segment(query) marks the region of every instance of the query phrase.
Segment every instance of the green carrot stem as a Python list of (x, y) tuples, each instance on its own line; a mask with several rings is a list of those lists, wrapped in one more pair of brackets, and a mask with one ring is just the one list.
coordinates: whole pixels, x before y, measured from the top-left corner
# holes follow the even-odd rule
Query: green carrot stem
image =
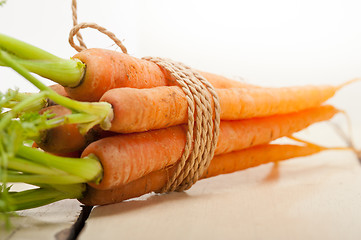
[(87, 180), (83, 178), (77, 176), (69, 175), (49, 175), (27, 174), (8, 172), (7, 177), (8, 182), (18, 183), (18, 182), (22, 183), (35, 184), (42, 184), (46, 183), (51, 184), (70, 184), (83, 183), (87, 182)]
[[(13, 96), (7, 100), (7, 101), (1, 104), (5, 108), (13, 108), (18, 104), (28, 98), (38, 93), (27, 93), (19, 92), (15, 90), (9, 89), (7, 93)], [(46, 96), (45, 96), (41, 99), (36, 100), (38, 101), (32, 101), (27, 107), (22, 110), (24, 112), (37, 112), (48, 105), (48, 101)]]
[[(7, 166), (8, 164), (8, 156), (5, 152), (4, 147), (1, 141), (0, 142), (0, 162), (2, 165)], [(6, 169), (0, 168), (0, 182), (4, 184), (4, 183), (8, 182), (7, 177), (7, 173)], [(6, 186), (0, 186), (3, 188)], [(6, 196), (6, 191), (5, 194)]]
[(0, 60), (3, 60), (8, 66), (12, 68), (29, 81), (45, 94), (49, 98), (56, 103), (63, 106), (68, 108), (74, 111), (96, 116), (93, 121), (86, 123), (80, 124), (79, 127), (81, 133), (85, 134), (89, 129), (98, 124), (104, 129), (107, 130), (110, 128), (111, 121), (113, 117), (112, 107), (109, 103), (103, 102), (82, 102), (76, 101), (60, 95), (45, 85), (40, 81), (28, 72), (24, 67), (19, 64), (7, 53), (3, 51), (0, 51)]
[[(13, 202), (15, 203), (10, 202), (9, 204), (12, 204), (12, 211), (14, 211), (25, 210), (39, 207), (47, 205), (67, 198), (65, 198), (63, 197), (65, 196), (60, 193), (54, 193), (55, 197), (50, 198), (46, 198), (40, 199), (36, 201), (31, 201), (29, 200), (22, 203)], [(18, 198), (17, 197), (14, 193), (14, 199)], [(31, 194), (28, 195), (31, 197)], [(40, 192), (40, 194), (42, 193), (44, 192)]]
[(39, 99), (43, 99), (46, 94), (46, 92), (39, 92), (41, 93), (32, 96), (26, 99), (15, 106), (14, 107), (12, 110), (12, 111), (7, 112), (2, 118), (0, 122), (0, 130), (5, 128), (8, 125), (12, 118), (14, 118), (19, 113), (24, 110), (27, 106), (31, 105), (33, 101), (38, 101)]
[(65, 124), (66, 120), (65, 121), (65, 116), (61, 116), (59, 117), (53, 118), (46, 121), (47, 127), (45, 128), (44, 126), (44, 130), (47, 129), (52, 128)]
[(46, 167), (42, 165), (29, 161), (26, 159), (19, 157), (13, 157), (7, 162), (7, 166), (1, 162), (0, 161), (0, 166), (4, 168), (10, 169), (23, 172), (26, 173), (38, 174), (51, 175), (57, 175), (64, 174), (66, 173), (57, 169)]
[[(48, 106), (48, 104), (46, 100), (46, 98), (42, 99), (38, 99), (40, 100), (33, 102), (26, 107), (23, 108), (22, 112), (37, 112), (44, 108)], [(9, 108), (11, 109), (15, 107), (19, 102), (20, 101), (9, 101), (5, 106), (4, 104), (4, 108)]]
[[(89, 119), (89, 123), (84, 120), (80, 121), (84, 124), (79, 124), (79, 129), (82, 134), (85, 134), (91, 128), (98, 124), (105, 130), (107, 130), (110, 128), (113, 117), (113, 112), (111, 104), (104, 102), (84, 102), (76, 101), (66, 97), (64, 97), (52, 91), (47, 93), (49, 98), (56, 103), (74, 111), (81, 113), (83, 113), (82, 118)], [(87, 114), (88, 116), (84, 115)]]
[[(37, 74), (45, 78), (51, 79), (53, 81), (59, 83), (65, 87), (75, 87), (79, 85), (83, 77), (85, 66), (80, 60), (76, 59), (71, 59), (67, 60), (63, 59), (49, 60), (25, 60), (12, 57), (16, 60), (16, 62), (24, 67), (29, 71)], [(0, 61), (0, 66), (6, 66), (5, 63)]]
[(43, 50), (34, 46), (14, 38), (7, 36), (3, 34), (0, 34), (0, 49), (2, 49), (20, 58), (27, 59), (31, 59), (52, 60), (50, 59), (56, 60), (60, 58)]
[(94, 121), (96, 121), (98, 117), (95, 115), (86, 114), (82, 113), (75, 113), (73, 114), (65, 115), (64, 118), (65, 118), (64, 122), (67, 124), (78, 123), (76, 124), (86, 123)]
[(2, 61), (8, 66), (12, 68), (21, 75), (25, 78), (27, 79), (35, 86), (40, 90), (43, 91), (52, 91), (52, 90), (36, 78), (32, 75), (23, 67), (19, 64), (6, 52), (2, 50), (0, 50), (0, 60)]
[(84, 192), (85, 192), (86, 188), (85, 184), (71, 184), (73, 185), (61, 186), (53, 185), (53, 187), (42, 188), (38, 188), (19, 192), (9, 192), (10, 201), (9, 199), (9, 205), (12, 211), (22, 210), (27, 209), (38, 207), (52, 203), (60, 200), (67, 199), (77, 199), (82, 197)]
[(94, 156), (90, 156), (87, 158), (71, 158), (56, 156), (30, 147), (24, 146), (20, 146), (17, 153), (18, 156), (25, 158), (37, 163), (51, 168), (55, 168), (77, 177), (84, 179), (83, 183), (84, 182), (100, 182), (103, 172), (102, 167), (98, 159)]
[[(50, 79), (64, 86), (74, 87), (79, 85), (83, 77), (85, 69), (85, 64), (75, 59), (63, 59), (58, 57), (32, 45), (0, 33), (0, 48), (17, 58), (19, 64), (20, 64), (32, 72), (38, 74), (42, 76)], [(0, 65), (6, 65), (6, 61), (0, 59)]]

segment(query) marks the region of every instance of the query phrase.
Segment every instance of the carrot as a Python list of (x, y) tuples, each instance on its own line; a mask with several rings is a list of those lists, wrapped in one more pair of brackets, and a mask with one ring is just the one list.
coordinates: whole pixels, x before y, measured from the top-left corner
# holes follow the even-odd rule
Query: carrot
[[(112, 105), (114, 116), (111, 124), (110, 131), (124, 133), (140, 132), (182, 124), (187, 122), (187, 101), (184, 93), (178, 86), (165, 86), (147, 89), (124, 88), (112, 89), (105, 93), (100, 101), (108, 102)], [(268, 116), (278, 114), (282, 114), (294, 112), (318, 106), (329, 98), (336, 92), (339, 87), (327, 85), (322, 86), (307, 86), (276, 88), (247, 88), (215, 89), (218, 95), (220, 100), (222, 120), (236, 120), (248, 118)], [(44, 150), (55, 153), (65, 152), (82, 151), (90, 140), (100, 139), (94, 135), (103, 133), (99, 128), (93, 130), (84, 137), (78, 132), (75, 124), (50, 129), (51, 133), (45, 134), (41, 144)], [(55, 113), (60, 111), (60, 107), (56, 107)], [(61, 149), (55, 149), (51, 147), (62, 146)], [(64, 109), (63, 112), (71, 113), (69, 110)], [(58, 139), (52, 140), (53, 134)]]
[[(86, 145), (86, 141), (85, 137), (80, 134), (76, 124), (66, 124), (61, 126), (44, 131), (39, 141), (36, 141), (37, 145), (41, 148), (49, 152), (54, 153), (62, 153), (73, 152), (77, 151), (82, 148)], [(53, 106), (43, 109), (40, 113), (47, 111), (49, 111), (57, 116), (63, 116), (71, 113), (71, 110), (65, 108), (60, 105), (53, 105)]]
[[(113, 108), (114, 118), (111, 123), (110, 131), (125, 133), (140, 132), (152, 129), (157, 129), (186, 123), (188, 115), (187, 110), (187, 102), (185, 94), (179, 87), (173, 86), (145, 89), (121, 88), (108, 90), (100, 100), (111, 104)], [(268, 116), (278, 114), (284, 114), (303, 110), (321, 105), (325, 101), (333, 96), (340, 87), (328, 85), (320, 86), (305, 86), (274, 88), (242, 88), (216, 89), (220, 101), (221, 115), (221, 120), (238, 120), (248, 118)]]
[[(124, 88), (112, 89), (104, 94), (101, 100), (109, 103), (113, 106), (114, 117), (111, 123), (110, 131), (125, 133), (139, 132), (187, 123), (187, 103), (185, 95), (179, 87), (173, 86), (146, 89)], [(235, 120), (256, 117), (260, 117), (294, 112), (318, 106), (332, 96), (337, 91), (338, 87), (326, 85), (322, 86), (307, 86), (276, 88), (260, 88), (216, 89), (218, 95), (220, 100), (222, 120)], [(93, 140), (97, 138), (92, 135), (100, 134), (100, 129), (92, 130), (85, 138), (78, 132), (75, 124), (50, 129), (51, 133), (46, 134), (40, 144), (42, 149), (53, 153), (80, 151), (84, 149), (85, 145), (90, 142), (87, 138)], [(57, 107), (55, 110), (59, 112), (61, 107)], [(70, 113), (70, 111), (63, 109), (64, 112)]]
[[(65, 124), (57, 127), (48, 129), (42, 132), (41, 136), (36, 140), (36, 147), (38, 147), (45, 151), (59, 155), (60, 154), (70, 154), (74, 152), (79, 152), (83, 150), (88, 144), (92, 142), (102, 138), (111, 136), (115, 134), (111, 132), (102, 130), (99, 126), (94, 127), (84, 135), (80, 134), (77, 124)], [(71, 114), (71, 110), (60, 105), (55, 105), (48, 107), (41, 110), (40, 114), (45, 112), (56, 115), (53, 117), (58, 117), (67, 115)]]
[(259, 86), (255, 85), (242, 81), (239, 81), (233, 80), (217, 74), (205, 72), (203, 71), (197, 70), (207, 81), (211, 82), (214, 87), (219, 88), (242, 88), (247, 87), (245, 88), (252, 87), (257, 87)]
[[(203, 174), (202, 178), (207, 178), (223, 174), (230, 173), (272, 162), (280, 161), (298, 157), (308, 156), (319, 152), (326, 149), (312, 145), (301, 146), (293, 145), (286, 145), (266, 144), (238, 151), (220, 155), (214, 157), (211, 162), (207, 171)], [(137, 180), (121, 186), (107, 190), (99, 190), (90, 185), (83, 199), (79, 199), (79, 201), (88, 206), (112, 204), (120, 202), (124, 200), (140, 196), (147, 193), (160, 191), (166, 183), (168, 179), (175, 171), (175, 166), (174, 166), (151, 172)]]
[(69, 97), (63, 86), (62, 86), (58, 84), (56, 84), (48, 86), (58, 94), (62, 96)]
[[(86, 70), (83, 78), (79, 84), (75, 86), (65, 88), (70, 97), (77, 100), (86, 101), (98, 101), (105, 92), (111, 89), (123, 87), (142, 88), (147, 88), (159, 86), (177, 85), (174, 79), (168, 72), (166, 72), (153, 62), (133, 57), (127, 54), (103, 49), (95, 49), (86, 50), (79, 53), (74, 56), (73, 59), (78, 59), (86, 65)], [(215, 87), (223, 87), (227, 86), (238, 87), (249, 86), (249, 84), (239, 82), (222, 77), (218, 78), (217, 75), (211, 74), (206, 74), (209, 78), (210, 83)]]
[[(53, 84), (55, 85), (50, 85), (49, 88), (56, 92), (58, 94), (65, 97), (69, 97), (68, 93), (66, 92), (64, 87), (59, 84)], [(47, 99), (47, 106), (58, 105), (55, 102), (50, 99)]]
[[(175, 163), (181, 156), (185, 145), (186, 137), (186, 130), (185, 126), (175, 126), (169, 128), (139, 133), (113, 136), (114, 137), (104, 138), (90, 144), (83, 152), (82, 158), (92, 154), (102, 163), (104, 174), (102, 181), (98, 184), (94, 184), (90, 183), (92, 187), (99, 189), (108, 189), (125, 184), (141, 177), (153, 171), (158, 170)], [(295, 113), (268, 117), (235, 121), (222, 121), (220, 125), (220, 133), (217, 146), (215, 151), (215, 155), (226, 153), (266, 143), (283, 136), (287, 136), (293, 133), (301, 130), (313, 123), (330, 119), (337, 111), (333, 106), (322, 106)]]

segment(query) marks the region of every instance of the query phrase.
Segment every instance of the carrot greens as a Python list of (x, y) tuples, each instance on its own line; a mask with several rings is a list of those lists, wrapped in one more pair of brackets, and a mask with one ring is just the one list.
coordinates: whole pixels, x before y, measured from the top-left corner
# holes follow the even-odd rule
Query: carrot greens
[[(7, 213), (13, 211), (37, 207), (64, 199), (81, 197), (86, 188), (85, 183), (90, 181), (99, 182), (102, 177), (102, 168), (98, 160), (91, 156), (83, 159), (59, 157), (28, 146), (26, 145), (26, 141), (33, 138), (37, 134), (48, 127), (46, 116), (34, 113), (23, 113), (18, 117), (12, 117), (15, 115), (11, 110), (2, 114), (0, 118), (0, 182), (2, 183), (0, 197), (0, 212), (5, 219), (8, 219)], [(11, 191), (11, 187), (8, 186), (8, 182), (14, 183), (19, 182), (26, 183), (34, 185), (34, 189), (19, 192)], [(2, 94), (0, 104), (1, 111), (3, 111), (3, 104), (13, 96), (10, 94)]]
[[(48, 78), (65, 86), (73, 87), (77, 86), (80, 82), (82, 80), (85, 68), (85, 65), (78, 60), (74, 59), (69, 59), (69, 60), (60, 58), (41, 49), (29, 44), (11, 37), (7, 36), (3, 34), (0, 34), (0, 48), (8, 53), (20, 64), (28, 70), (44, 77)], [(2, 60), (0, 60), (0, 66), (6, 66), (6, 63)]]
[[(58, 95), (31, 75), (8, 54), (0, 50), (0, 57), (3, 62), (12, 67), (40, 89), (40, 93), (30, 94), (22, 94), (15, 90), (10, 90), (5, 93), (0, 93), (0, 180), (1, 184), (0, 191), (0, 214), (9, 227), (9, 213), (13, 211), (37, 207), (64, 199), (73, 198), (81, 198), (86, 189), (85, 183), (90, 182), (98, 183), (102, 178), (102, 167), (96, 156), (90, 156), (86, 158), (69, 158), (56, 156), (28, 146), (30, 142), (38, 138), (44, 130), (74, 122), (84, 122), (88, 127), (97, 124), (93, 118), (89, 118), (90, 114), (78, 112), (75, 110), (89, 107), (89, 104), (77, 102)], [(48, 98), (72, 107), (74, 113), (64, 116), (54, 118), (53, 114), (48, 112), (41, 114), (33, 110), (38, 108), (43, 104), (37, 105), (33, 103), (43, 103)], [(9, 182), (14, 183), (18, 182), (32, 184), (34, 189), (19, 192), (10, 190)], [(95, 107), (87, 112), (94, 111)], [(90, 125), (88, 121), (94, 121)]]
[(44, 84), (35, 77), (29, 73), (27, 69), (20, 64), (8, 53), (4, 51), (0, 50), (0, 60), (9, 67), (13, 68), (17, 72), (39, 89), (41, 92), (28, 97), (22, 102), (17, 106), (13, 108), (13, 115), (16, 111), (16, 108), (25, 104), (29, 104), (29, 102), (35, 103), (40, 101), (41, 102), (48, 98), (57, 103), (72, 110), (75, 113), (64, 118), (64, 123), (78, 123), (80, 132), (84, 134), (95, 125), (100, 124), (103, 129), (110, 129), (110, 122), (113, 117), (113, 113), (112, 108), (110, 104), (105, 102), (82, 102), (76, 101), (60, 95)]

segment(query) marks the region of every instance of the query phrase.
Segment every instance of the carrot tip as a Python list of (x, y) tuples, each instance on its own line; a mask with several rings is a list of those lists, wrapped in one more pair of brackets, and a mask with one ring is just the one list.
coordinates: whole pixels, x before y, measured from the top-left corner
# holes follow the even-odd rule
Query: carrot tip
[(361, 78), (354, 78), (352, 79), (347, 81), (341, 84), (337, 87), (337, 91), (338, 90), (344, 87), (353, 83), (361, 80)]

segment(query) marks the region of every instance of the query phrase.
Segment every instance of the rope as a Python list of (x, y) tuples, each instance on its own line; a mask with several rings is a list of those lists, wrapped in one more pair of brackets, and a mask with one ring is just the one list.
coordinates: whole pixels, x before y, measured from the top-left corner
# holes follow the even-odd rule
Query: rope
[[(183, 191), (190, 188), (202, 175), (209, 165), (212, 158), (213, 158), (219, 135), (220, 113), (220, 107), (218, 97), (213, 87), (208, 81), (197, 72), (184, 64), (167, 59), (152, 57), (147, 57), (146, 60), (153, 62), (170, 73), (181, 87), (185, 94), (188, 104), (188, 121), (185, 148), (181, 157), (177, 164), (175, 173), (169, 177), (167, 184), (159, 191), (162, 193), (176, 191)], [(77, 4), (76, 0), (72, 0), (73, 27), (70, 32), (69, 37), (69, 42), (71, 46), (79, 52), (87, 49), (79, 30), (90, 27), (97, 30), (111, 38), (121, 49), (126, 54), (127, 50), (120, 40), (111, 32), (104, 28), (94, 23), (77, 23)], [(79, 40), (80, 47), (74, 43), (74, 35)]]
[[(127, 50), (125, 46), (122, 43), (115, 35), (115, 34), (106, 29), (107, 28), (102, 27), (95, 23), (82, 23), (78, 24), (77, 21), (77, 2), (76, 0), (72, 0), (72, 13), (73, 27), (70, 32), (69, 35), (69, 42), (72, 47), (77, 51), (80, 52), (87, 49), (87, 48), (84, 42), (81, 34), (79, 31), (80, 29), (89, 28), (93, 28), (106, 35), (114, 41), (116, 45), (118, 45), (121, 49), (123, 53), (127, 54)], [(80, 46), (76, 45), (74, 42), (74, 36), (77, 36)]]
[[(213, 87), (202, 76), (192, 69), (183, 64), (167, 59), (148, 57), (145, 59), (153, 62), (169, 72), (175, 79), (186, 95), (188, 106), (188, 115), (187, 136), (185, 148), (182, 156), (177, 165), (175, 173), (169, 178), (167, 184), (159, 191), (162, 192), (182, 191), (188, 189), (201, 177), (203, 173), (208, 167), (212, 158), (213, 158), (219, 135), (220, 113), (220, 107), (218, 97)], [(214, 121), (213, 118), (213, 113), (212, 102), (214, 106)]]

